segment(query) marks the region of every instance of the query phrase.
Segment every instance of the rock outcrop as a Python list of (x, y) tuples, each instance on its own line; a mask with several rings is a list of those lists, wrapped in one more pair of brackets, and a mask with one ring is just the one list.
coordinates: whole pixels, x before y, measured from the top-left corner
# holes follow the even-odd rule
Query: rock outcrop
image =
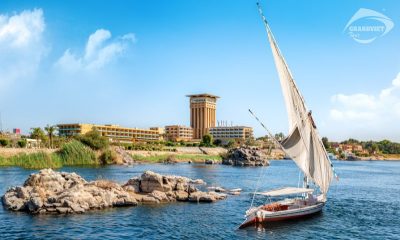
[(203, 180), (193, 180), (185, 177), (175, 176), (165, 176), (149, 171), (144, 172), (140, 177), (135, 177), (130, 179), (123, 185), (107, 180), (98, 180), (89, 182), (78, 175), (74, 173), (56, 172), (50, 169), (43, 169), (39, 173), (31, 174), (25, 182), (23, 186), (10, 188), (2, 198), (3, 205), (7, 209), (15, 211), (23, 211), (35, 214), (57, 213), (61, 214), (74, 213), (83, 213), (90, 210), (110, 207), (129, 206), (135, 206), (139, 203), (151, 203), (156, 204), (166, 202), (182, 201), (199, 202), (212, 202), (227, 198), (226, 194), (211, 192), (205, 192), (199, 191), (195, 186), (199, 184), (204, 184)]
[(268, 166), (269, 164), (268, 160), (258, 148), (244, 147), (240, 147), (238, 148), (230, 149), (226, 157), (223, 159), (222, 164), (228, 165), (239, 166)]
[(125, 151), (122, 147), (116, 147), (114, 148), (119, 160), (119, 163), (126, 165), (131, 165), (136, 164), (136, 162), (129, 153)]

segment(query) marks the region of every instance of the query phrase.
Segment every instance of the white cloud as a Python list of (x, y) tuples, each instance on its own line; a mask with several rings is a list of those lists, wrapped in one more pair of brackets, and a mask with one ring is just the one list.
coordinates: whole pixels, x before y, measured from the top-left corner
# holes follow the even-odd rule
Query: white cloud
[(126, 51), (129, 45), (135, 42), (135, 38), (134, 34), (130, 33), (117, 38), (111, 41), (111, 32), (107, 30), (103, 29), (99, 29), (89, 36), (84, 52), (81, 54), (73, 54), (69, 48), (64, 53), (62, 57), (57, 61), (55, 65), (60, 68), (67, 71), (72, 72), (83, 70), (88, 70), (88, 71), (100, 69), (115, 59)]
[(10, 85), (19, 80), (24, 80), (28, 78), (32, 78), (35, 74), (41, 60), (46, 51), (43, 41), (42, 36), (45, 29), (45, 23), (42, 9), (35, 9), (33, 10), (26, 10), (12, 16), (0, 14), (0, 87), (4, 90), (6, 86)]
[[(340, 127), (343, 131), (347, 131), (365, 138), (377, 139), (380, 138), (391, 138), (400, 139), (400, 126), (398, 123), (400, 119), (400, 72), (392, 82), (390, 87), (381, 90), (379, 94), (376, 95), (360, 93), (347, 95), (343, 94), (339, 94), (332, 96), (331, 100), (334, 106), (330, 111), (330, 118), (336, 123), (341, 123)], [(342, 137), (348, 137), (345, 133), (341, 133)], [(372, 134), (378, 134), (378, 136)]]

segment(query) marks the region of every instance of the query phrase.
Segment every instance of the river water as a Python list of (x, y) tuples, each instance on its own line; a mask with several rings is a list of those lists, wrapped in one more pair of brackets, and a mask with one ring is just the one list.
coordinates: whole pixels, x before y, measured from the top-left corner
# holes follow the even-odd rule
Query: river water
[[(176, 203), (151, 206), (126, 207), (90, 212), (82, 215), (44, 216), (32, 216), (28, 214), (11, 212), (0, 207), (0, 239), (130, 239), (134, 238), (155, 239), (400, 239), (400, 161), (367, 161), (365, 162), (333, 162), (340, 178), (339, 182), (333, 183), (328, 196), (328, 201), (322, 213), (301, 221), (296, 220), (256, 228), (252, 227), (242, 230), (236, 229), (243, 220), (244, 211), (251, 205), (252, 192), (256, 187), (262, 168), (241, 168), (218, 165), (184, 164), (170, 165), (157, 164), (128, 167), (120, 166), (113, 166), (101, 168), (88, 168), (66, 167), (62, 171), (76, 172), (88, 180), (103, 178), (114, 180), (121, 183), (126, 182), (130, 177), (139, 175), (147, 169), (163, 174), (173, 174), (203, 179), (211, 186), (222, 186), (226, 188), (243, 188), (243, 193), (239, 196), (230, 196), (225, 200), (210, 204)], [(260, 181), (261, 191), (284, 186), (297, 186), (299, 172), (293, 161), (271, 161), (271, 166), (264, 169), (264, 176)], [(36, 171), (11, 167), (13, 168), (0, 168), (0, 193), (2, 196), (9, 186), (22, 185), (29, 174)]]

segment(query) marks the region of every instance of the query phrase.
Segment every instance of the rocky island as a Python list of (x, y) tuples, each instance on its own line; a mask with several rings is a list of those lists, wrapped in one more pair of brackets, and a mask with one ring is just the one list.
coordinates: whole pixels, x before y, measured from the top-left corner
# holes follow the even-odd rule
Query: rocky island
[(257, 148), (251, 147), (239, 147), (229, 150), (229, 151), (224, 159), (223, 158), (222, 164), (226, 165), (241, 166), (267, 166), (270, 164), (269, 163), (266, 157), (262, 152), (262, 151)]
[(14, 211), (22, 211), (34, 214), (58, 214), (83, 213), (91, 210), (100, 209), (111, 207), (130, 206), (135, 206), (139, 204), (155, 204), (179, 201), (194, 202), (216, 202), (214, 201), (225, 199), (228, 195), (214, 191), (206, 192), (200, 191), (196, 186), (200, 184), (205, 184), (202, 179), (194, 180), (185, 177), (170, 175), (162, 175), (149, 171), (144, 172), (141, 176), (132, 178), (122, 185), (108, 180), (103, 180), (87, 181), (83, 178), (75, 173), (59, 172), (48, 169), (43, 169), (37, 173), (31, 174), (22, 186), (9, 188), (2, 198), (3, 206), (7, 209)]

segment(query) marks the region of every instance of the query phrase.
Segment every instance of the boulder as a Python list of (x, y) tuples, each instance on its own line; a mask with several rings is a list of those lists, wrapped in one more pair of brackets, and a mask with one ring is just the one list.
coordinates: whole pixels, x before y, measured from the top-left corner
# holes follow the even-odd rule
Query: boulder
[(35, 174), (31, 174), (25, 182), (23, 187), (10, 188), (2, 198), (3, 205), (8, 209), (16, 211), (26, 211), (32, 213), (58, 213), (62, 214), (69, 213), (82, 213), (91, 209), (97, 209), (107, 207), (137, 205), (137, 201), (118, 184), (107, 180), (100, 180), (88, 182), (78, 175), (73, 173), (56, 172), (50, 169), (45, 169)]
[(156, 199), (160, 202), (168, 202), (170, 200), (168, 196), (167, 196), (165, 192), (158, 191), (154, 191), (148, 195)]
[(178, 201), (188, 201), (189, 195), (189, 193), (185, 191), (177, 191), (173, 192), (175, 193), (175, 199)]
[(225, 194), (213, 192), (204, 192), (198, 191), (196, 192), (190, 193), (189, 198), (188, 200), (191, 202), (215, 202), (215, 201), (224, 199), (228, 196)]
[(140, 185), (141, 181), (139, 177), (134, 177), (130, 179), (123, 185), (124, 190), (131, 191), (137, 193), (141, 192), (140, 187)]
[(225, 158), (223, 159), (222, 164), (226, 165), (241, 166), (268, 166), (269, 164), (268, 160), (258, 148), (246, 147), (240, 147), (229, 150)]
[(141, 175), (140, 188), (142, 192), (146, 193), (150, 193), (154, 191), (162, 191), (164, 190), (163, 185), (163, 179), (162, 175), (155, 173), (151, 171), (146, 171)]

